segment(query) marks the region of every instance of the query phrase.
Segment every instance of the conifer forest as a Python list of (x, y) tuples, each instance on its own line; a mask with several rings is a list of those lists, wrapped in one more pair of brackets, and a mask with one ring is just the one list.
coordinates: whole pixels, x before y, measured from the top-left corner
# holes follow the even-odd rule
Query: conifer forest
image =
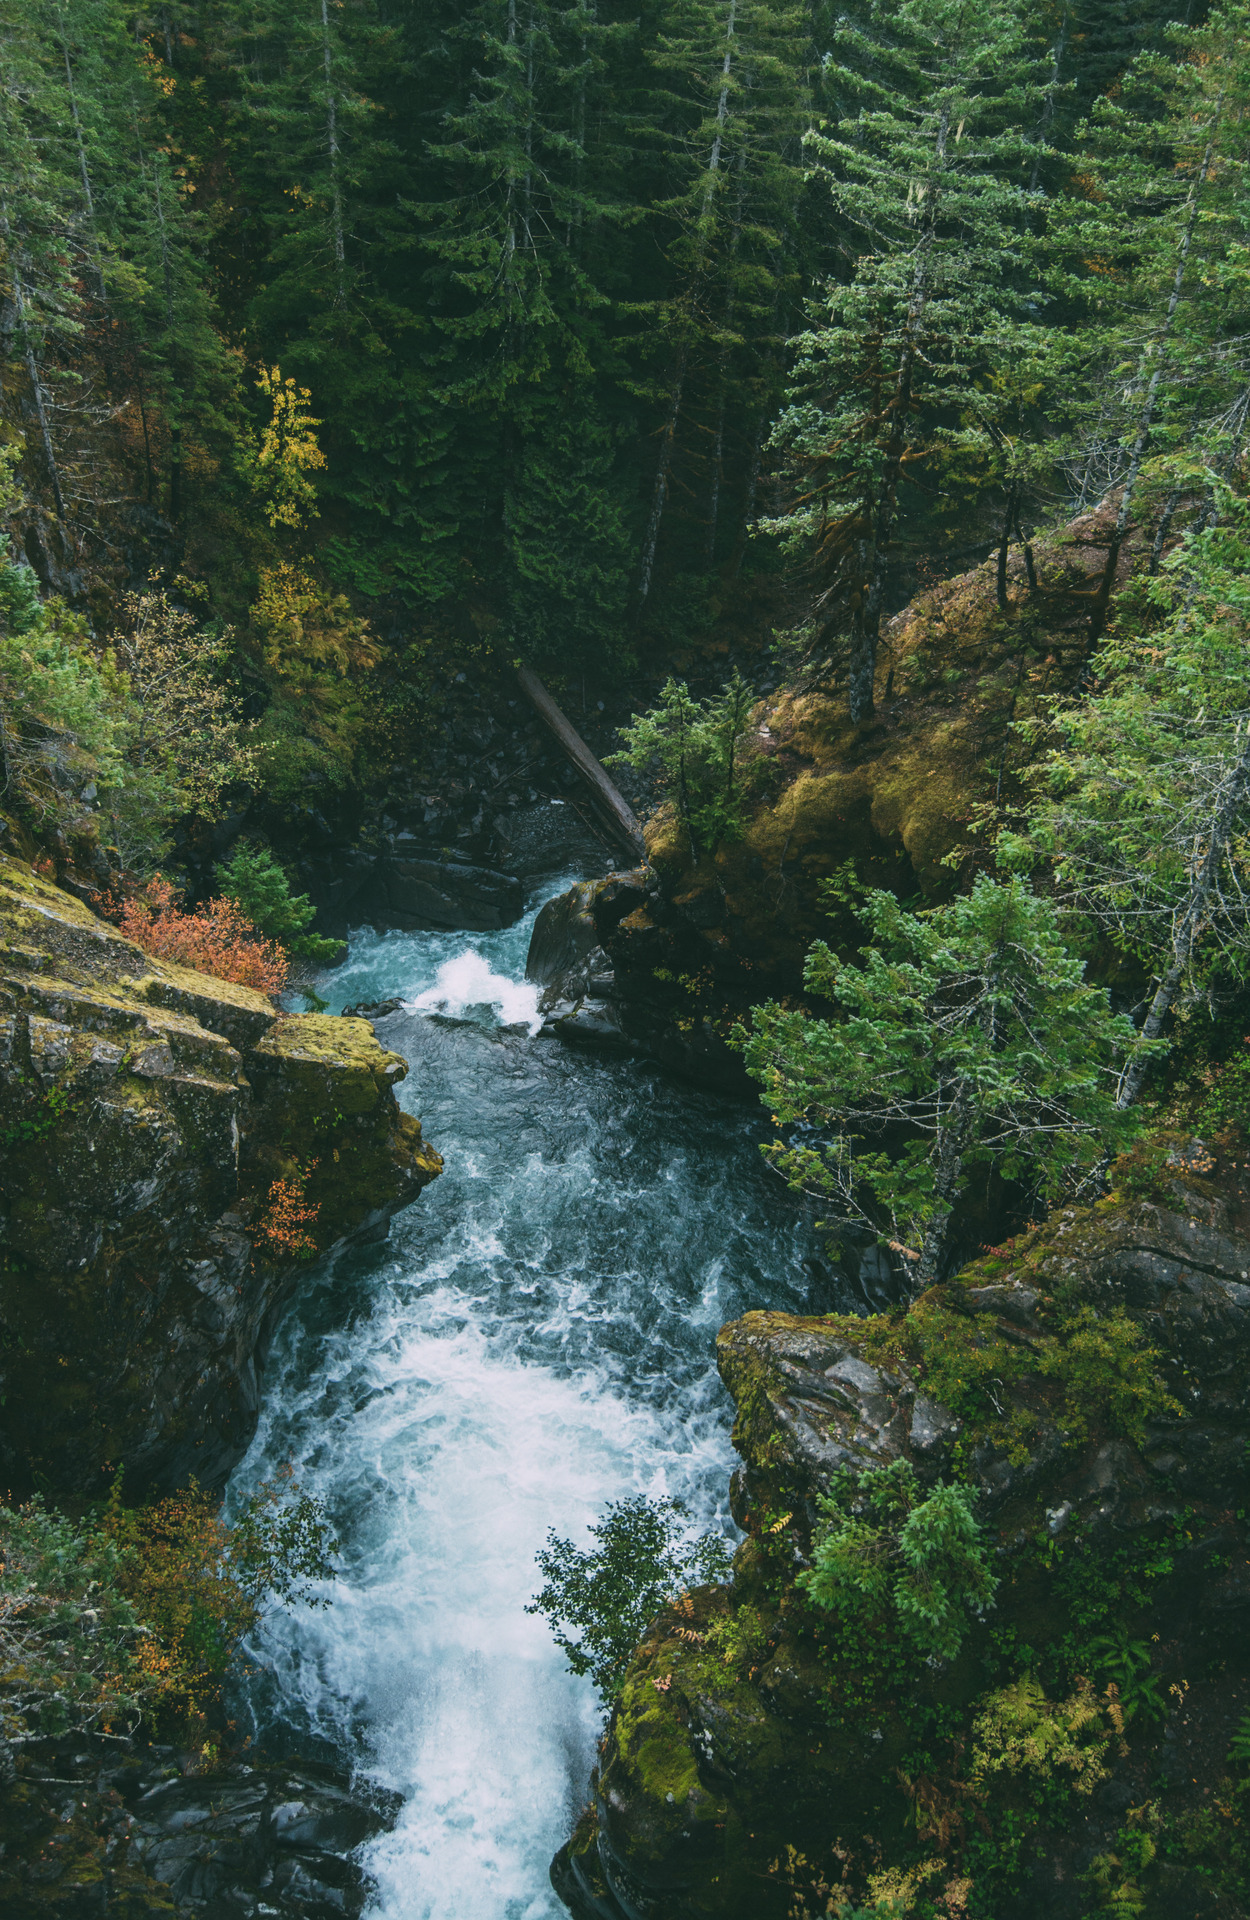
[(0, 0), (0, 1910), (34, 1920), (1250, 1920), (1250, 0), (28, 0)]

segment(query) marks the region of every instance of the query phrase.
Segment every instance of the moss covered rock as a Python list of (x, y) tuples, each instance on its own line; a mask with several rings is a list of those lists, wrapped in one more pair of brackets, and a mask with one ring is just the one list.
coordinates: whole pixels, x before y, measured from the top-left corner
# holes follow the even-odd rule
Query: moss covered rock
[[(266, 1318), (305, 1256), (355, 1234), (377, 1232), (439, 1172), (440, 1162), (394, 1097), (406, 1063), (381, 1049), (367, 1021), (282, 1014), (264, 995), (151, 959), (75, 899), (19, 861), (0, 859), (0, 1392), (0, 1455), (8, 1486), (89, 1499), (123, 1463), (131, 1486), (221, 1481), (250, 1439), (257, 1411), (256, 1352)], [(277, 1192), (297, 1196), (303, 1217), (298, 1244), (289, 1250), (265, 1227)]]
[[(1082, 1920), (1088, 1911), (1185, 1912), (1194, 1873), (1170, 1838), (1212, 1808), (1211, 1914), (1240, 1915), (1250, 1809), (1228, 1766), (1227, 1743), (1250, 1699), (1250, 1543), (1244, 1518), (1250, 1486), (1250, 1235), (1229, 1175), (1063, 1212), (898, 1313), (865, 1319), (750, 1313), (721, 1331), (719, 1368), (737, 1406), (732, 1509), (746, 1533), (730, 1587), (689, 1593), (657, 1619), (635, 1656), (602, 1746), (592, 1807), (553, 1866), (553, 1882), (574, 1913), (606, 1920), (768, 1920), (885, 1900), (909, 1920), (966, 1912), (976, 1920)], [(892, 1462), (906, 1462), (923, 1490), (954, 1480), (974, 1488), (997, 1584), (996, 1601), (949, 1659), (918, 1658), (893, 1614), (836, 1615), (816, 1605), (802, 1584), (822, 1521), (821, 1496)], [(1213, 1723), (1213, 1738), (1191, 1739), (1190, 1716)]]

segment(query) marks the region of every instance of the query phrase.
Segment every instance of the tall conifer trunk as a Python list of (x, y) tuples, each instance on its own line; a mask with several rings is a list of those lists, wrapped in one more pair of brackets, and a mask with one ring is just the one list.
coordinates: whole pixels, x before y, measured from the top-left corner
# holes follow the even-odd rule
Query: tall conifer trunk
[(1200, 193), (1213, 153), (1222, 107), (1222, 95), (1217, 100), (1203, 159), (1195, 174), (1186, 203), (1186, 213), (1167, 310), (1150, 349), (1154, 362), (1141, 411), (1117, 515), (1110, 539), (1102, 575), (1091, 606), (1087, 645), (1092, 650), (1105, 628), (1118, 562), (1129, 525), (1134, 495), (1149, 438), (1155, 422), (1158, 394), (1167, 359), (1167, 352), (1186, 275), (1197, 216)]
[(326, 138), (330, 169), (332, 213), (332, 233), (337, 293), (340, 301), (344, 294), (345, 254), (342, 201), (339, 169), (340, 155), (338, 135), (336, 94), (333, 79), (331, 43), (328, 14), (328, 0), (320, 0), (323, 57), (326, 93)]
[(888, 567), (888, 550), (898, 515), (898, 496), (912, 403), (915, 368), (930, 291), (930, 259), (940, 208), (949, 134), (949, 109), (942, 108), (935, 138), (935, 178), (927, 196), (924, 232), (918, 248), (894, 391), (886, 410), (889, 422), (880, 487), (868, 510), (869, 528), (862, 550), (863, 562), (859, 604), (853, 610), (849, 683), (850, 710), (853, 723), (863, 724), (873, 717), (875, 668)]

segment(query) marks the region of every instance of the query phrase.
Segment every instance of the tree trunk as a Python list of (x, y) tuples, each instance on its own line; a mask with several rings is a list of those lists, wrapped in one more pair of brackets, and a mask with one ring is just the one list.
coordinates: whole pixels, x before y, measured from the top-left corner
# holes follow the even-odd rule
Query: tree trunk
[(873, 717), (875, 668), (888, 561), (888, 547), (898, 514), (898, 495), (920, 331), (928, 303), (929, 262), (942, 198), (939, 183), (945, 168), (950, 109), (944, 107), (939, 118), (935, 146), (937, 178), (929, 198), (925, 230), (917, 253), (905, 332), (894, 392), (888, 407), (890, 426), (881, 481), (871, 513), (872, 523), (865, 559), (860, 603), (853, 615), (849, 683), (851, 720), (859, 726)]
[(594, 799), (609, 822), (618, 841), (633, 859), (645, 858), (645, 844), (638, 820), (602, 766), (538, 678), (528, 667), (516, 668), (519, 685), (588, 787)]
[(996, 593), (998, 609), (1005, 615), (1009, 609), (1007, 590), (1007, 569), (1010, 541), (1016, 518), (1017, 484), (1013, 481), (1009, 487), (997, 558)]
[(22, 355), (31, 386), (42, 448), (57, 516), (64, 521), (65, 511), (58, 467), (51, 434), (46, 396), (28, 318), (25, 290), (7, 210), (7, 201), (0, 195), (0, 231), (4, 236), (9, 255), (15, 313), (22, 342)]
[(341, 195), (339, 175), (339, 147), (337, 131), (336, 100), (332, 75), (331, 47), (328, 17), (328, 0), (321, 0), (321, 15), (326, 96), (326, 136), (330, 167), (334, 255), (338, 299), (343, 299), (345, 254)]
[(967, 1147), (971, 1120), (969, 1091), (964, 1081), (958, 1083), (940, 1139), (934, 1188), (938, 1207), (926, 1228), (914, 1274), (916, 1293), (938, 1282), (957, 1188)]
[(1215, 114), (1202, 162), (1195, 175), (1186, 204), (1187, 216), (1181, 240), (1168, 307), (1153, 348), (1155, 360), (1139, 422), (1103, 574), (1091, 608), (1087, 647), (1093, 649), (1105, 628), (1118, 562), (1128, 527), (1133, 497), (1149, 436), (1153, 427), (1158, 391), (1166, 360), (1166, 352), (1185, 278), (1190, 249), (1197, 216), (1199, 192), (1211, 160), (1222, 107), (1222, 94), (1216, 103)]
[[(1173, 932), (1169, 965), (1161, 978), (1140, 1034), (1143, 1041), (1157, 1039), (1190, 965), (1196, 942), (1217, 882), (1220, 867), (1250, 791), (1250, 731), (1248, 727), (1246, 742), (1229, 778), (1227, 789), (1211, 824), (1209, 847)], [(1117, 1094), (1117, 1106), (1123, 1109), (1136, 1103), (1149, 1066), (1149, 1056), (1140, 1047), (1126, 1063)]]
[(679, 356), (676, 374), (670, 394), (669, 410), (662, 436), (651, 507), (643, 543), (638, 592), (639, 611), (644, 607), (651, 587), (659, 534), (666, 502), (675, 438), (683, 400), (687, 350), (683, 347)]
[[(682, 404), (688, 349), (682, 346), (671, 392), (669, 417), (662, 437), (650, 513), (644, 538), (639, 577), (638, 604), (640, 614), (650, 592), (660, 529), (667, 500), (675, 437)], [(732, 70), (737, 0), (730, 0), (715, 133), (709, 158), (703, 206), (704, 226), (710, 217), (728, 113), (729, 81)], [(698, 280), (704, 245), (700, 240), (692, 280)]]

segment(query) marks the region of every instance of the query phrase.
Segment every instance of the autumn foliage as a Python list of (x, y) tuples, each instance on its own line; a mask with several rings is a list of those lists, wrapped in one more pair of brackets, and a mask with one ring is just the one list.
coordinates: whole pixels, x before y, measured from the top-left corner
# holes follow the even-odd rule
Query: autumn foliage
[(270, 1186), (267, 1205), (254, 1230), (254, 1240), (274, 1258), (309, 1258), (318, 1251), (317, 1242), (311, 1230), (321, 1212), (319, 1203), (309, 1204), (304, 1185), (317, 1164), (314, 1160), (304, 1172), (274, 1181)]
[(222, 1682), (244, 1639), (256, 1629), (267, 1601), (324, 1603), (307, 1583), (326, 1579), (335, 1545), (320, 1504), (301, 1492), (287, 1468), (272, 1482), (264, 1483), (228, 1524), (215, 1497), (192, 1480), (188, 1487), (140, 1509), (122, 1506), (120, 1476), (103, 1515), (102, 1532), (120, 1550), (120, 1588), (143, 1623), (130, 1652), (149, 1713), (166, 1726), (193, 1738), (219, 1702)]
[(172, 884), (158, 875), (113, 915), (122, 932), (151, 955), (197, 969), (205, 974), (275, 996), (284, 990), (289, 976), (289, 959), (283, 947), (261, 935), (232, 899), (218, 898), (190, 912), (180, 909)]

